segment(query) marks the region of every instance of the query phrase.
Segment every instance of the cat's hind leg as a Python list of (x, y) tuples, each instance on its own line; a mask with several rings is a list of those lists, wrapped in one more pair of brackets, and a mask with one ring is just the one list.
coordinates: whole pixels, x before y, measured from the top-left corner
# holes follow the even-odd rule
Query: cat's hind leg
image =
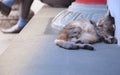
[(55, 40), (55, 44), (59, 46), (59, 47), (63, 47), (62, 48), (71, 50), (80, 49), (93, 50), (94, 50), (94, 47), (92, 45), (88, 44), (80, 44), (73, 42), (62, 40)]
[(55, 40), (55, 43), (56, 45), (65, 49), (74, 50), (75, 49), (79, 49), (79, 47), (80, 46), (76, 45), (76, 43), (68, 41), (62, 40)]

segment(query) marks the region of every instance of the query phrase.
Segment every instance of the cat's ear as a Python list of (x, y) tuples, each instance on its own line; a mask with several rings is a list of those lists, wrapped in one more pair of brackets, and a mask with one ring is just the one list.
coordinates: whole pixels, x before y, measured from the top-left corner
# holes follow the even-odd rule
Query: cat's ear
[(105, 16), (111, 16), (111, 14), (109, 10), (108, 10)]
[(113, 17), (112, 16), (110, 12), (110, 10), (108, 10), (105, 16)]
[(90, 19), (90, 23), (96, 26), (96, 22), (95, 22), (91, 20)]
[(113, 24), (114, 24), (114, 18), (111, 14), (109, 10), (108, 10), (105, 16), (106, 17), (110, 19)]

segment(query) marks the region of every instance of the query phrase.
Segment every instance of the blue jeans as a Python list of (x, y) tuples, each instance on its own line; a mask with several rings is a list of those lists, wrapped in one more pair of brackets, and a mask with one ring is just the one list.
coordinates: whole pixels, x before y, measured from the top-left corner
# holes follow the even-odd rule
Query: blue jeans
[(120, 0), (107, 0), (107, 4), (110, 11), (112, 17), (114, 17), (115, 21), (115, 29), (116, 27), (115, 32), (115, 37), (116, 37), (118, 41), (118, 45), (120, 45)]
[(1, 2), (10, 7), (14, 4), (14, 3), (16, 0), (4, 0)]

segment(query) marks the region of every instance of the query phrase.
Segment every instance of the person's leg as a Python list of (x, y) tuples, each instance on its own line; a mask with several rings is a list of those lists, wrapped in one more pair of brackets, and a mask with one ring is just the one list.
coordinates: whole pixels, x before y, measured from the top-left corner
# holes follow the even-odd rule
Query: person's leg
[(2, 32), (7, 33), (19, 33), (27, 23), (28, 21), (28, 17), (30, 10), (31, 5), (33, 1), (34, 0), (21, 0), (20, 14), (19, 20), (18, 20), (17, 24), (12, 27), (8, 29), (3, 29)]
[[(60, 13), (59, 13), (55, 16), (54, 19), (52, 20), (52, 24), (51, 24), (53, 28), (57, 29), (58, 30), (62, 29), (63, 27), (69, 23), (75, 20), (77, 20), (81, 18), (87, 18), (97, 22), (101, 16), (101, 17), (106, 14), (105, 13), (107, 12), (107, 7), (106, 4), (103, 2), (103, 4), (100, 3), (99, 5), (98, 3), (100, 0), (88, 0), (89, 2), (87, 2), (87, 0), (85, 0), (87, 3), (84, 3), (84, 0), (75, 0), (76, 1), (71, 4), (68, 8), (60, 12)], [(90, 4), (86, 4), (90, 2)], [(101, 0), (102, 2), (103, 0)], [(83, 1), (82, 3), (81, 1)], [(92, 1), (91, 3), (90, 1)], [(101, 14), (100, 12), (102, 12)], [(94, 2), (94, 1), (96, 1)], [(91, 4), (92, 3), (92, 4)]]
[(3, 0), (2, 3), (10, 7), (12, 7), (12, 6), (16, 0)]
[(120, 45), (120, 12), (119, 14), (118, 12), (119, 16), (118, 14), (115, 18), (115, 25), (116, 27), (115, 32), (115, 36), (117, 39), (118, 43), (116, 44)]
[(115, 21), (115, 29), (116, 27), (115, 32), (115, 37), (116, 37), (118, 41), (118, 45), (120, 45), (120, 0), (107, 0), (108, 8), (109, 9), (112, 16), (114, 17)]
[(31, 6), (33, 2), (33, 0), (28, 0), (30, 1), (26, 0), (22, 0), (21, 6), (20, 10), (21, 8), (20, 15), (19, 19), (17, 23), (17, 24), (19, 27), (23, 27), (27, 24), (28, 20), (28, 14), (29, 16)]
[(49, 5), (49, 6), (56, 7), (69, 7), (67, 6), (71, 5), (72, 2), (76, 0), (39, 0), (42, 2)]
[(0, 2), (0, 10), (2, 14), (8, 16), (11, 10), (12, 5), (14, 4), (16, 0), (2, 0), (2, 2)]

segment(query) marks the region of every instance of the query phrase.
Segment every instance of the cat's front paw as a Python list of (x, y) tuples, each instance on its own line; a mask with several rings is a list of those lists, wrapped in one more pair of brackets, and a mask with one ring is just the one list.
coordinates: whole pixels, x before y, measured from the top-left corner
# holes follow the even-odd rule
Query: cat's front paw
[(111, 44), (117, 44), (117, 39), (114, 37), (108, 37), (110, 38), (106, 38), (105, 41), (106, 43)]

